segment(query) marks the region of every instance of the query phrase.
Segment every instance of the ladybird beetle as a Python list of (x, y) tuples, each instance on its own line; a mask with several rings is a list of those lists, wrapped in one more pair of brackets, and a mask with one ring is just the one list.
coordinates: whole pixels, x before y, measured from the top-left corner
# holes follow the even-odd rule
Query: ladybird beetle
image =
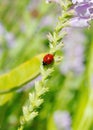
[(43, 59), (43, 65), (51, 65), (49, 64), (53, 63), (54, 59), (54, 56), (51, 54), (46, 54)]

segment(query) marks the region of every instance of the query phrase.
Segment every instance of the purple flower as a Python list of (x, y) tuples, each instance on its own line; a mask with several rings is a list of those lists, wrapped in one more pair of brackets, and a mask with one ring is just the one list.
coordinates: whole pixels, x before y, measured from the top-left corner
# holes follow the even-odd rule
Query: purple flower
[(84, 2), (89, 2), (89, 1), (93, 2), (93, 0), (72, 0), (73, 5), (74, 4)]
[(85, 0), (72, 0), (73, 5), (74, 4), (78, 2), (79, 3), (87, 1)]
[(6, 42), (7, 42), (9, 47), (12, 48), (14, 47), (15, 43), (15, 38), (13, 34), (14, 33), (8, 32), (7, 32), (5, 36)]
[(38, 3), (37, 0), (30, 0), (30, 1), (27, 7), (28, 10), (32, 10), (37, 8), (37, 7), (41, 2), (41, 0), (38, 0)]
[(81, 19), (77, 17), (72, 18), (69, 22), (70, 26), (73, 27), (85, 27), (89, 26), (89, 21), (86, 19)]
[(2, 42), (6, 41), (6, 42), (11, 49), (14, 45), (15, 43), (15, 38), (13, 33), (12, 32), (8, 32), (2, 23), (0, 23), (0, 37), (2, 37), (3, 41)]
[(74, 7), (75, 13), (76, 11), (76, 16), (80, 17), (78, 18), (89, 19), (93, 17), (93, 2), (83, 2), (79, 4), (78, 4), (75, 6)]
[(41, 20), (40, 23), (39, 27), (40, 25), (40, 28), (47, 26), (49, 26), (53, 25), (53, 21), (55, 23), (56, 20), (55, 20), (53, 16), (48, 15), (44, 16)]
[(93, 18), (93, 0), (73, 0), (72, 2), (76, 5), (73, 5), (72, 9), (74, 12), (74, 17), (69, 21), (71, 22), (69, 22), (71, 26), (80, 27), (85, 27), (89, 25), (89, 23)]
[(69, 111), (56, 111), (54, 114), (54, 121), (58, 129), (59, 130), (71, 130), (71, 118), (69, 113), (67, 112)]
[[(73, 17), (69, 22), (70, 25), (76, 27), (85, 27), (89, 26), (89, 22), (93, 19), (93, 0), (72, 0), (73, 6), (72, 5), (71, 10), (75, 11), (74, 12), (74, 16)], [(46, 0), (47, 3), (52, 2), (59, 3), (60, 5), (60, 0)]]
[(3, 35), (4, 35), (5, 31), (4, 27), (3, 26), (1, 22), (0, 24), (0, 36)]
[(63, 47), (64, 54), (64, 58), (60, 67), (61, 71), (64, 75), (68, 74), (70, 71), (75, 72), (73, 73), (77, 75), (82, 73), (84, 69), (84, 63), (83, 65), (84, 57), (84, 44), (83, 44), (85, 41), (85, 37), (82, 32), (79, 28), (75, 29), (77, 28), (67, 28), (67, 31), (68, 35), (63, 39), (64, 43), (64, 49)]

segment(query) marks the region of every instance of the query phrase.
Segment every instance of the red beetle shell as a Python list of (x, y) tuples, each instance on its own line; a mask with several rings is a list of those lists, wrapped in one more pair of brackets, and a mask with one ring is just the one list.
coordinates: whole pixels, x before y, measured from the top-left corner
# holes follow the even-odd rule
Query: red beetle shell
[(48, 65), (52, 63), (53, 63), (54, 59), (54, 56), (51, 54), (46, 54), (43, 59), (43, 65)]

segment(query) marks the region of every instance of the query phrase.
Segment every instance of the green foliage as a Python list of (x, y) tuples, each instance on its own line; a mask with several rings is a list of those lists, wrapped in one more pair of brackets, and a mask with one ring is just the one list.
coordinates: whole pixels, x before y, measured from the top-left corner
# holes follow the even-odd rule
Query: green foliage
[(12, 99), (13, 93), (8, 93), (4, 94), (0, 94), (0, 106), (4, 104), (8, 101), (10, 101)]
[[(77, 110), (73, 123), (73, 129), (78, 130), (82, 129), (86, 130), (90, 130), (91, 129), (91, 125), (93, 122), (93, 110), (92, 112), (93, 108), (93, 89), (92, 91), (93, 83), (92, 85), (93, 81), (93, 37), (90, 35), (93, 33), (91, 29), (90, 30), (89, 28), (88, 33), (90, 36), (90, 40), (89, 38), (88, 44), (90, 44), (89, 48), (89, 52), (88, 56), (89, 55), (88, 57), (87, 68), (85, 72), (85, 77), (84, 77), (86, 81), (85, 82), (84, 86), (82, 86), (81, 97), (80, 95), (79, 103), (77, 109)], [(93, 26), (92, 24), (91, 26)]]
[(13, 89), (16, 87), (19, 87), (23, 84), (29, 81), (31, 81), (31, 79), (35, 78), (38, 74), (39, 76), (40, 70), (40, 66), (42, 58), (42, 56), (45, 54), (40, 54), (42, 55), (39, 55), (26, 62), (19, 66), (7, 73), (2, 75), (1, 77), (0, 75), (0, 92), (2, 93), (6, 91), (10, 91), (8, 90)]
[[(21, 127), (27, 122), (34, 119), (38, 114), (37, 108), (43, 103), (43, 99), (41, 98), (48, 90), (48, 88), (46, 86), (46, 81), (47, 83), (51, 76), (51, 75), (54, 70), (54, 64), (49, 65), (45, 66), (42, 63), (41, 68), (41, 72), (42, 78), (40, 82), (36, 82), (35, 86), (35, 90), (34, 92), (29, 94), (29, 100), (27, 105), (25, 106), (23, 106), (23, 115), (20, 120), (20, 124), (21, 124), (20, 128), (18, 128), (18, 130), (22, 129), (25, 127)], [(52, 36), (52, 34), (49, 34), (48, 39), (49, 37), (50, 45), (50, 49), (49, 53), (53, 55), (54, 55), (54, 63), (56, 63), (60, 61), (62, 59), (61, 56), (57, 55), (56, 52), (61, 50), (61, 48), (63, 45), (62, 41), (65, 35), (64, 31), (62, 34), (62, 31), (60, 36), (60, 31), (61, 31), (66, 27), (67, 27), (68, 24), (67, 23), (72, 16), (72, 14), (69, 10), (69, 14), (68, 16), (68, 11), (69, 7), (68, 3), (64, 3), (65, 7), (65, 11), (63, 8), (62, 11), (62, 16), (60, 16), (60, 18), (55, 29)]]
[[(56, 111), (68, 112), (71, 117), (71, 129), (76, 130), (93, 130), (93, 83), (93, 22), (89, 29), (84, 30), (86, 41), (81, 45), (85, 48), (83, 60), (84, 70), (82, 74), (75, 74), (72, 69), (68, 73), (64, 74), (61, 72), (60, 65), (54, 63), (58, 63), (66, 58), (64, 53), (59, 51), (63, 44), (64, 43), (60, 41), (66, 36), (65, 30), (61, 31), (64, 26), (68, 26), (68, 20), (73, 14), (73, 12), (66, 13), (63, 11), (61, 17), (58, 17), (61, 14), (61, 8), (53, 3), (54, 4), (45, 4), (45, 0), (25, 0), (21, 1), (7, 0), (0, 0), (0, 27), (2, 24), (6, 31), (1, 35), (2, 28), (0, 28), (0, 117), (0, 130), (17, 130), (20, 124), (19, 124), (21, 116), (21, 122), (22, 126), (18, 129), (23, 130), (23, 124), (26, 123), (24, 129), (25, 130), (58, 130), (58, 127), (55, 121), (54, 116)], [(40, 68), (44, 52), (48, 52), (54, 54), (55, 61), (52, 65)], [(34, 86), (32, 81), (40, 74), (40, 70), (42, 74), (42, 81), (36, 81)], [(65, 6), (64, 2), (68, 2), (70, 0), (60, 0), (62, 7), (66, 12), (67, 8), (67, 5)], [(14, 41), (8, 40), (7, 39), (9, 33), (12, 33), (14, 36)], [(56, 21), (57, 17), (59, 22), (54, 30), (54, 33), (52, 33), (57, 20)], [(70, 46), (67, 47), (69, 48), (68, 53), (72, 45), (71, 42), (67, 42)], [(78, 43), (79, 39), (77, 39), (75, 48), (78, 48)], [(65, 65), (69, 65), (69, 60), (72, 61), (75, 57), (72, 59), (68, 59), (68, 61)], [(73, 33), (73, 39), (74, 37), (74, 32), (70, 32)], [(72, 5), (69, 3), (68, 7)], [(81, 58), (82, 54), (78, 57)], [(46, 36), (46, 35), (48, 36), (48, 41)], [(77, 69), (79, 64), (77, 63)], [(23, 106), (23, 112), (21, 111)], [(62, 122), (58, 124), (62, 125)], [(72, 51), (74, 52), (74, 47)], [(78, 50), (78, 55), (80, 52)], [(35, 2), (35, 4), (32, 3)]]
[[(24, 85), (25, 83), (30, 81), (38, 75), (39, 75), (40, 71), (40, 66), (42, 58), (42, 56), (45, 54), (41, 54), (41, 55), (36, 56), (30, 60), (17, 67), (9, 72), (0, 76), (0, 94), (1, 92), (0, 99), (0, 105), (2, 105), (12, 98), (13, 94), (14, 93), (5, 93), (6, 92), (11, 91), (11, 90), (16, 88), (18, 87), (22, 87), (23, 83)], [(3, 94), (4, 92), (5, 94)]]

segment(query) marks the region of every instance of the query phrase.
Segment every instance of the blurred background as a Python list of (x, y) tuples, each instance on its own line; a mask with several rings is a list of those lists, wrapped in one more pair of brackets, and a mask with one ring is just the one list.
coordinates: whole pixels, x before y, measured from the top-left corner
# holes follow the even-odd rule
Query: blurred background
[[(48, 86), (50, 90), (44, 97), (44, 103), (39, 109), (39, 116), (35, 118), (33, 122), (29, 122), (25, 127), (25, 130), (93, 130), (93, 89), (93, 52), (93, 27), (91, 23), (91, 27), (87, 29), (81, 28), (66, 28), (68, 35), (63, 39), (64, 43), (64, 47), (62, 49), (63, 60), (59, 65), (55, 67), (55, 71), (52, 78), (48, 83)], [(53, 30), (56, 25), (57, 19), (60, 14), (61, 10), (59, 6), (54, 4), (46, 4), (44, 0), (0, 0), (0, 75), (10, 71), (12, 69), (30, 59), (34, 56), (39, 54), (43, 52), (47, 52), (49, 49), (49, 43), (47, 37), (48, 32), (53, 32)], [(17, 130), (19, 123), (19, 119), (22, 114), (22, 107), (28, 98), (28, 93), (33, 90), (34, 85), (34, 81), (31, 82), (15, 92), (13, 96), (10, 100), (0, 107), (0, 130)], [(40, 76), (35, 79), (40, 81)]]

